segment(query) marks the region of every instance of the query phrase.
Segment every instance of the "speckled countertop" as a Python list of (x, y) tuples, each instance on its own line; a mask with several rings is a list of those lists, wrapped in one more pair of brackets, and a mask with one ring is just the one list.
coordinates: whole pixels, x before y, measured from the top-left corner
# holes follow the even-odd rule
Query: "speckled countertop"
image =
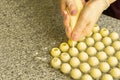
[[(66, 41), (67, 39), (65, 35), (65, 34), (62, 22), (62, 18), (60, 15), (60, 13), (57, 0), (0, 0), (0, 80), (71, 80), (69, 76), (64, 75), (59, 71), (52, 68), (49, 63), (51, 59), (51, 57), (49, 53), (50, 49), (54, 47), (59, 45), (62, 41)], [(104, 15), (103, 14), (98, 22), (99, 25), (107, 27), (112, 31), (116, 31), (120, 33), (120, 21)]]

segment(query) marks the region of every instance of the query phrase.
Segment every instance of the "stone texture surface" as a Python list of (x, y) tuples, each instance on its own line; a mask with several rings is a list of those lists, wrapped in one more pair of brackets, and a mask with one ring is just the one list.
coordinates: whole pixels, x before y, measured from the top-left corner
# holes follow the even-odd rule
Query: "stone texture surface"
[[(57, 0), (0, 0), (0, 80), (73, 80), (68, 76), (63, 74), (58, 70), (53, 69), (50, 65), (50, 61), (52, 57), (50, 56), (49, 52), (52, 48), (56, 46), (56, 47), (62, 42), (67, 40), (64, 30), (62, 21), (62, 17), (61, 17), (59, 8)], [(107, 27), (112, 31), (116, 31), (120, 33), (120, 21), (104, 15), (103, 14), (98, 22), (99, 25)]]

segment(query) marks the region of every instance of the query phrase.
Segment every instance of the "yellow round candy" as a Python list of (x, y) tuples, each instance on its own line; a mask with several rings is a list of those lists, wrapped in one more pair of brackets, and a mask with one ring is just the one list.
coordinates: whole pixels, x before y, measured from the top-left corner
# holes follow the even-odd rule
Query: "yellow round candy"
[(116, 67), (110, 70), (110, 74), (115, 78), (120, 79), (120, 69)]
[(61, 72), (64, 72), (62, 73), (66, 74), (70, 73), (71, 69), (72, 69), (70, 65), (71, 64), (65, 63), (63, 63), (60, 68)]
[(94, 68), (90, 70), (90, 75), (95, 79), (99, 79), (100, 78), (102, 74), (100, 70), (96, 68)]
[(103, 61), (107, 59), (107, 56), (105, 52), (103, 51), (99, 51), (101, 52), (98, 52), (96, 56), (97, 56), (97, 58), (101, 61)]
[(64, 62), (68, 62), (70, 59), (70, 55), (68, 53), (64, 52), (62, 54), (61, 52), (60, 59)]
[(82, 72), (84, 73), (88, 73), (89, 72), (91, 68), (89, 64), (87, 63), (81, 63), (79, 67)]
[(80, 70), (76, 68), (75, 68), (71, 70), (70, 74), (73, 79), (80, 79), (82, 74)]
[(65, 42), (64, 42), (60, 44), (60, 47), (59, 47), (62, 52), (64, 52), (68, 51), (69, 47), (69, 45)]
[(111, 46), (107, 46), (104, 50), (107, 55), (109, 55), (109, 56), (114, 54), (115, 53), (115, 49)]
[(79, 42), (77, 45), (78, 50), (83, 51), (87, 48), (87, 46), (85, 42)]
[(99, 68), (103, 73), (104, 71), (104, 73), (109, 71), (110, 69), (110, 67), (108, 63), (106, 62), (102, 62), (99, 64)]
[(105, 74), (103, 75), (101, 80), (113, 80), (113, 77), (109, 74)]
[(97, 42), (96, 42), (94, 46), (95, 46), (95, 48), (99, 51), (103, 50), (105, 47), (103, 43), (99, 41)]
[(112, 42), (111, 38), (109, 37), (104, 37), (102, 40), (102, 41), (105, 46), (109, 46)]
[(51, 51), (51, 55), (54, 57), (58, 57), (61, 53), (60, 49), (58, 48), (53, 48)]
[(99, 41), (103, 38), (102, 37), (100, 33), (94, 33), (93, 36), (92, 36), (95, 41)]
[(119, 39), (119, 34), (116, 32), (111, 32), (113, 33), (109, 33), (111, 34), (109, 35), (112, 40), (114, 41)]
[(99, 60), (95, 57), (92, 57), (88, 58), (88, 63), (93, 67), (97, 66), (99, 64)]
[(88, 39), (87, 37), (85, 41), (88, 46), (93, 46), (95, 42), (93, 38), (92, 37), (88, 37)]
[(120, 50), (120, 41), (114, 41), (112, 45), (113, 46), (115, 50)]
[(97, 24), (93, 27), (92, 32), (97, 33), (95, 32), (99, 32), (100, 28)]
[(103, 28), (100, 30), (100, 34), (104, 37), (109, 35), (109, 30), (107, 28)]
[(61, 65), (61, 61), (58, 57), (54, 57), (51, 61), (51, 64), (53, 68), (58, 69), (59, 69)]
[(75, 47), (73, 47), (69, 49), (69, 54), (72, 56), (77, 56), (79, 52), (77, 48)]
[(88, 74), (84, 74), (81, 78), (81, 80), (93, 80), (93, 78)]
[(115, 53), (115, 57), (120, 61), (120, 51), (119, 51)]
[(81, 51), (78, 55), (79, 60), (80, 58), (80, 61), (87, 61), (88, 57), (88, 54), (87, 53), (82, 51), (82, 53)]
[(70, 60), (70, 65), (73, 67), (78, 67), (80, 63), (79, 59), (76, 57), (72, 57)]
[(68, 44), (72, 47), (76, 46), (77, 42), (78, 41), (74, 41), (69, 39), (68, 42)]
[(95, 47), (88, 47), (86, 51), (89, 56), (92, 56), (96, 54), (97, 53), (97, 49), (96, 51)]
[(107, 61), (109, 65), (113, 67), (114, 65), (115, 67), (118, 63), (118, 61), (116, 57), (112, 56), (110, 56)]

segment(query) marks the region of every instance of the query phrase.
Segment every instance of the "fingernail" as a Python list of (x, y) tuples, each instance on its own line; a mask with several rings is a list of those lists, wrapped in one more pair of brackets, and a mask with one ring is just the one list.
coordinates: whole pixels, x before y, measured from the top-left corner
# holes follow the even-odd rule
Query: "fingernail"
[(72, 35), (72, 40), (76, 40), (75, 41), (77, 40), (77, 35), (75, 34)]
[(76, 14), (76, 10), (72, 10), (71, 12), (71, 16), (72, 15)]

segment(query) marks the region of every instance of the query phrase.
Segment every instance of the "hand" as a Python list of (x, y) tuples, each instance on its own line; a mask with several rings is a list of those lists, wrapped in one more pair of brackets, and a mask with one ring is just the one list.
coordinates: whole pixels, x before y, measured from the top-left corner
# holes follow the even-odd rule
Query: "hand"
[(74, 16), (77, 12), (76, 7), (74, 0), (71, 0), (71, 2), (72, 3), (68, 4), (70, 0), (61, 0), (61, 8), (63, 15), (64, 19), (64, 23), (66, 31), (67, 36), (73, 40), (77, 41), (82, 37), (86, 36), (87, 35), (91, 32), (93, 26), (94, 26), (101, 14), (104, 10), (106, 7), (106, 5), (104, 1), (102, 0), (90, 0), (87, 2), (84, 1), (86, 0), (82, 0), (84, 6), (82, 11), (81, 12), (77, 23), (73, 30), (73, 32), (71, 29), (69, 24), (70, 22), (70, 17), (66, 10), (67, 6), (68, 7), (70, 14)]

